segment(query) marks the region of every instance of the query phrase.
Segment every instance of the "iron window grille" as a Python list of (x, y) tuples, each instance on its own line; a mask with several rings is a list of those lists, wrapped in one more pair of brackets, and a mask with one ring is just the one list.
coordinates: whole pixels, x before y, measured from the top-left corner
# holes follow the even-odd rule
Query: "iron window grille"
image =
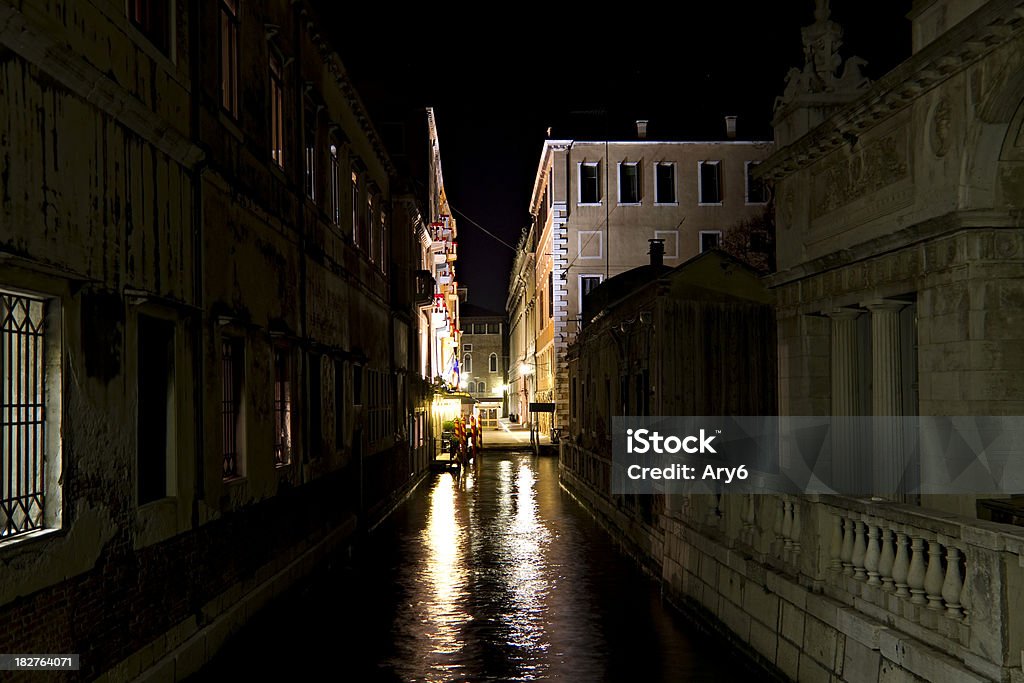
[(244, 350), (240, 340), (226, 338), (222, 343), (222, 403), (221, 407), (222, 431), (223, 475), (224, 480), (235, 478), (241, 475), (240, 460), (241, 456), (239, 435), (241, 424), (241, 401), (244, 371)]
[(46, 301), (28, 296), (0, 293), (0, 442), (0, 539), (44, 528), (45, 405), (45, 333)]
[(290, 464), (292, 449), (291, 418), (291, 375), (288, 350), (283, 349), (274, 349), (274, 418), (275, 426), (273, 452), (275, 466), (282, 466)]

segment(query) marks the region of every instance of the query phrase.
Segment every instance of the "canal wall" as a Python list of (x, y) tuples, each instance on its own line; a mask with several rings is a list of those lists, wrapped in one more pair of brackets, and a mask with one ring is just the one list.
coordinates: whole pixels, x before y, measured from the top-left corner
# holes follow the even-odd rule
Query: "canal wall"
[[(665, 598), (706, 630), (718, 634), (758, 664), (773, 678), (812, 682), (887, 683), (1024, 681), (1014, 663), (992, 664), (994, 634), (986, 645), (981, 627), (972, 629), (943, 611), (907, 603), (868, 584), (866, 576), (854, 578), (855, 567), (837, 567), (823, 580), (812, 580), (797, 569), (805, 562), (831, 564), (828, 550), (832, 527), (807, 520), (794, 526), (792, 509), (799, 511), (799, 502), (789, 508), (788, 526), (784, 517), (763, 523), (755, 517), (768, 518), (771, 500), (756, 504), (749, 496), (646, 496), (649, 522), (642, 519), (643, 506), (628, 496), (611, 496), (597, 485), (603, 478), (600, 468), (582, 467), (581, 453), (565, 453), (575, 446), (564, 446), (559, 468), (562, 486), (648, 572), (660, 581)], [(978, 604), (976, 611), (983, 614), (989, 609)], [(862, 570), (866, 552), (859, 554)]]
[[(253, 518), (245, 521), (246, 529), (221, 529), (222, 533), (236, 537), (233, 543), (225, 538), (219, 557), (234, 580), (200, 604), (185, 618), (175, 620), (158, 636), (137, 643), (131, 653), (96, 679), (102, 683), (125, 681), (180, 681), (195, 673), (214, 657), (229, 637), (238, 632), (265, 608), (332, 562), (346, 558), (365, 530), (379, 525), (413, 492), (430, 472), (424, 471), (375, 505), (362, 525), (356, 512), (341, 510), (333, 514), (326, 512), (331, 508), (338, 510), (339, 495), (351, 486), (345, 481), (329, 481), (294, 494), (298, 498), (272, 512), (265, 502), (263, 511), (251, 510), (248, 517), (261, 516), (267, 537), (257, 551), (250, 546), (261, 542), (250, 535), (259, 524)], [(178, 592), (165, 584), (169, 599)], [(217, 525), (206, 525), (207, 534), (214, 531)], [(279, 516), (278, 522), (271, 522), (269, 518)], [(195, 558), (194, 551), (184, 556)]]

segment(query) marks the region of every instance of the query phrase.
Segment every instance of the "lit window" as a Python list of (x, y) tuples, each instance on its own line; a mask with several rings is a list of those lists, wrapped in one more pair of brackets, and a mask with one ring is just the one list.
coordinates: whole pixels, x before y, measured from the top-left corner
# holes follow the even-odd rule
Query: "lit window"
[(316, 116), (312, 107), (305, 107), (304, 112), (304, 123), (303, 136), (304, 140), (305, 172), (304, 180), (305, 192), (308, 198), (315, 202), (317, 198), (316, 191), (316, 141), (317, 135)]
[(354, 171), (351, 174), (352, 188), (351, 186), (352, 198), (352, 229), (353, 239), (356, 245), (360, 246), (359, 213), (360, 204), (359, 199), (359, 180), (358, 173)]
[(373, 253), (372, 232), (371, 228), (374, 218), (374, 196), (371, 192), (367, 192), (366, 213), (360, 222), (360, 237), (359, 244), (364, 246), (368, 254), (372, 257)]
[(46, 320), (54, 315), (57, 308), (54, 302), (28, 295), (0, 292), (0, 446), (0, 541), (40, 529), (60, 527), (61, 494), (60, 417), (61, 355), (57, 337), (51, 338), (47, 329), (56, 329)]
[(281, 348), (274, 348), (274, 403), (273, 407), (275, 431), (273, 449), (274, 463), (277, 467), (287, 465), (291, 462), (292, 448), (292, 427), (291, 422), (292, 412), (290, 355), (287, 349)]
[(231, 479), (242, 475), (242, 401), (244, 381), (244, 344), (241, 339), (225, 338), (222, 342), (221, 364), (222, 372), (222, 401), (221, 406), (223, 473), (223, 479)]
[(662, 162), (655, 165), (656, 173), (655, 198), (655, 203), (671, 204), (676, 202), (675, 181), (675, 163)]
[(285, 159), (284, 150), (283, 95), (283, 71), (279, 57), (272, 53), (270, 57), (270, 128), (271, 156), (273, 160), (279, 167), (284, 168)]
[(584, 204), (595, 204), (600, 202), (599, 175), (599, 164), (596, 162), (586, 162), (579, 165), (579, 203)]
[(332, 222), (336, 225), (340, 225), (340, 195), (341, 191), (340, 182), (340, 166), (337, 146), (333, 144), (330, 147), (330, 177)]
[(721, 231), (701, 231), (699, 235), (700, 243), (700, 251), (702, 252), (718, 248), (721, 240)]
[(169, 50), (171, 30), (170, 15), (170, 6), (171, 0), (128, 0), (129, 20), (162, 52), (167, 54)]
[(223, 108), (236, 118), (238, 114), (238, 37), (239, 33), (238, 0), (220, 0), (220, 11), (221, 103)]
[(722, 203), (721, 183), (721, 165), (720, 161), (699, 161), (698, 177), (699, 181), (699, 203), (704, 204), (718, 204)]
[(635, 162), (623, 162), (619, 164), (619, 204), (635, 204), (640, 203), (639, 165)]
[(753, 171), (761, 162), (749, 161), (746, 164), (746, 203), (751, 204), (762, 204), (768, 202), (767, 189), (763, 180), (754, 177)]

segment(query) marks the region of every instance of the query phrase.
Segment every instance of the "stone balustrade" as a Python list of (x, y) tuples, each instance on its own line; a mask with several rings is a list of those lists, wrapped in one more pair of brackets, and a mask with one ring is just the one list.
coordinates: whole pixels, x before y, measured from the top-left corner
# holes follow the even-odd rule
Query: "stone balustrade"
[(721, 503), (726, 518), (734, 508), (741, 523), (737, 532), (729, 537), (730, 525), (722, 525), (719, 540), (735, 550), (742, 550), (813, 591), (850, 606), (866, 616), (973, 665), (974, 670), (985, 671), (1012, 664), (1024, 646), (1024, 624), (1018, 625), (1019, 595), (1024, 586), (1024, 530), (903, 504), (838, 497), (736, 494)]

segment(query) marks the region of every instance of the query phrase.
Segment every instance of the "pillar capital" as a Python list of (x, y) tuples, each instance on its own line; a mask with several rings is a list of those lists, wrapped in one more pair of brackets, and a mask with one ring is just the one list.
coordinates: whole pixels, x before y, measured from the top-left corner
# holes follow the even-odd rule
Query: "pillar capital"
[(908, 306), (910, 302), (893, 299), (887, 299), (881, 298), (867, 301), (860, 304), (865, 308), (873, 313), (895, 313)]
[(852, 320), (865, 313), (864, 309), (852, 307), (836, 307), (824, 312), (824, 315), (834, 320)]

